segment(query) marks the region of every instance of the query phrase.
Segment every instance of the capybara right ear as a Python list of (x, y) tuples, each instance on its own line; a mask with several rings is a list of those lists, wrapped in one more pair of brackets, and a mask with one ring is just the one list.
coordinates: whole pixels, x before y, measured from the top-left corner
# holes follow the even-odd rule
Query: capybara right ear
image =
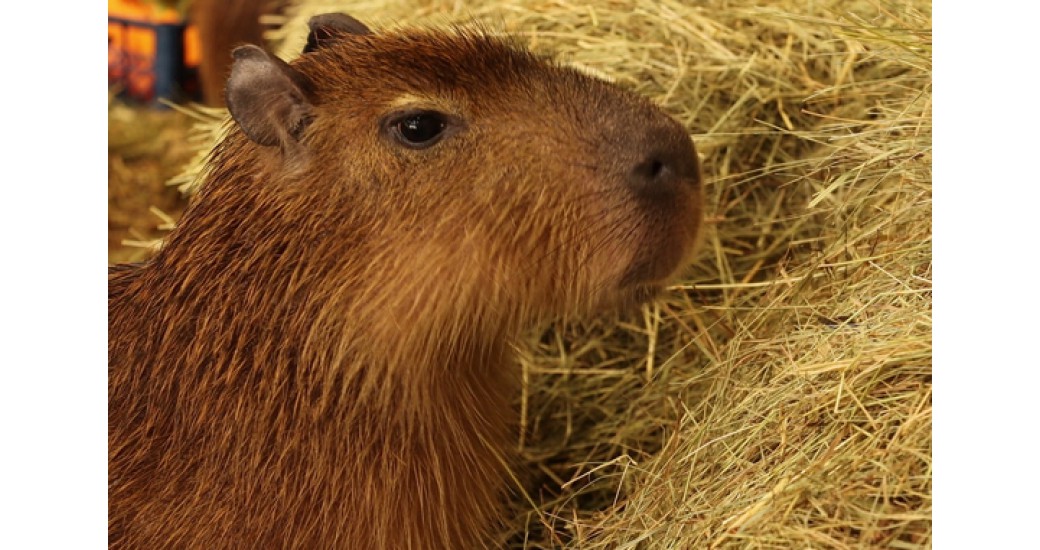
[(280, 59), (253, 45), (245, 45), (235, 49), (232, 54), (234, 60), (226, 89), (226, 102), (232, 117), (250, 139), (259, 144), (267, 146), (280, 145), (283, 149), (297, 143), (303, 130), (313, 117), (313, 109), (309, 100), (310, 86), (306, 78)]
[(312, 17), (308, 22), (310, 31), (303, 53), (308, 53), (319, 49), (329, 42), (345, 35), (364, 35), (371, 34), (371, 30), (365, 25), (351, 16), (341, 13), (329, 13)]

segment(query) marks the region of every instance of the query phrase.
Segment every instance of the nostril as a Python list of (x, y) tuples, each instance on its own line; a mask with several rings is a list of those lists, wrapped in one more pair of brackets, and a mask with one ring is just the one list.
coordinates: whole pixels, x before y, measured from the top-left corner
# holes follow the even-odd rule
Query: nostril
[(642, 194), (657, 194), (663, 192), (669, 192), (674, 182), (675, 169), (660, 155), (653, 155), (634, 166), (630, 174), (629, 181), (632, 188)]
[(693, 144), (685, 129), (678, 125), (670, 123), (652, 124), (645, 132), (636, 132), (631, 135), (630, 141), (623, 142), (628, 146), (628, 151), (618, 151), (622, 158), (628, 159), (628, 171), (625, 177), (628, 188), (641, 198), (668, 201), (676, 198), (685, 191), (688, 186), (696, 187), (699, 183), (699, 173), (698, 162)]
[(661, 175), (665, 168), (665, 164), (656, 158), (649, 161), (649, 176), (653, 179), (658, 179)]
[(657, 155), (636, 165), (633, 170), (633, 176), (647, 182), (651, 182), (660, 178), (666, 170), (666, 164)]

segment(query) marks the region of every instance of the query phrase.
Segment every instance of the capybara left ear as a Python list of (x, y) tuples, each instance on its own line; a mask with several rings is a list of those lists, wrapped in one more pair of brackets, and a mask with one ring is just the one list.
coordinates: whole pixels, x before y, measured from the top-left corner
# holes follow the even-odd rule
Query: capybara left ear
[(345, 35), (364, 35), (371, 34), (371, 30), (365, 25), (351, 16), (341, 13), (329, 13), (312, 17), (308, 22), (310, 31), (303, 53), (308, 53), (324, 47), (327, 43)]
[(313, 107), (308, 99), (310, 87), (306, 79), (285, 62), (254, 45), (245, 45), (235, 49), (232, 54), (234, 59), (226, 90), (226, 102), (232, 117), (248, 137), (258, 144), (268, 146), (279, 145), (285, 148), (298, 142), (301, 133), (313, 117)]

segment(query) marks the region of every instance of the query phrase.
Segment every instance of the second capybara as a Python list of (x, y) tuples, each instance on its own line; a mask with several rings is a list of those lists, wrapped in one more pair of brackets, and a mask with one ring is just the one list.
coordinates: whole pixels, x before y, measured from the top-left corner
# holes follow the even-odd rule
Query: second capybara
[(222, 548), (467, 549), (495, 546), (513, 461), (509, 432), (516, 415), (510, 404), (518, 383), (511, 346), (524, 329), (547, 321), (646, 302), (675, 277), (694, 252), (702, 217), (702, 188), (697, 156), (687, 130), (642, 97), (528, 52), (510, 40), (473, 30), (404, 29), (374, 32), (350, 16), (330, 14), (312, 18), (306, 49), (289, 64), (254, 45), (236, 48), (226, 98), (233, 121), (208, 161), (199, 193), (159, 252), (147, 263), (109, 268), (109, 532), (111, 548)]
[(190, 12), (191, 17), (198, 31), (200, 55), (198, 73), (203, 103), (213, 106), (220, 106), (224, 104), (224, 88), (231, 62), (231, 53), (234, 48), (244, 43), (263, 44), (263, 28), (260, 22), (261, 15), (277, 12), (285, 0), (192, 0)]

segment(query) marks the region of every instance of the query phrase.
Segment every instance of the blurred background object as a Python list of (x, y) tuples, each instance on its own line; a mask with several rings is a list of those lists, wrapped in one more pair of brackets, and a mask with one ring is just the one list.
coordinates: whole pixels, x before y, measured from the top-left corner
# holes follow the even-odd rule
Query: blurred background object
[(198, 80), (199, 52), (199, 36), (194, 26), (190, 25), (183, 10), (140, 0), (108, 0), (108, 69), (109, 87), (117, 87), (120, 97), (143, 103), (157, 104), (160, 99), (175, 101), (201, 98)]

